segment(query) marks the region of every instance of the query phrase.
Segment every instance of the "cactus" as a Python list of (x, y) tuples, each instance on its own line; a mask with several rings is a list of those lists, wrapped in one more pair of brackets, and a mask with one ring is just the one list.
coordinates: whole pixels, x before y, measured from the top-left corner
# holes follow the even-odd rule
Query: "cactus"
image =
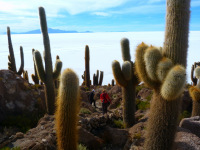
[(172, 149), (173, 144), (176, 130), (179, 113), (180, 99), (182, 93), (184, 89), (185, 81), (185, 72), (187, 52), (188, 45), (189, 19), (189, 14), (190, 0), (167, 0), (167, 8), (166, 23), (165, 40), (163, 48), (159, 48), (155, 51), (153, 46), (149, 47), (143, 43), (139, 45), (136, 51), (136, 70), (139, 77), (147, 86), (154, 89), (153, 95), (151, 103), (149, 117), (147, 125), (147, 132), (145, 140), (144, 149), (147, 150), (168, 150)]
[(200, 116), (200, 81), (199, 83), (200, 79), (199, 81), (200, 77), (200, 66), (199, 66), (195, 68), (195, 77), (198, 81), (198, 84), (195, 86), (191, 86), (189, 89), (190, 96), (192, 97), (193, 103), (192, 116)]
[(44, 49), (45, 49), (44, 53), (45, 69), (44, 69), (40, 52), (36, 50), (34, 53), (34, 64), (35, 62), (37, 72), (40, 79), (45, 85), (46, 104), (47, 112), (48, 114), (53, 115), (55, 111), (55, 105), (54, 107), (55, 101), (55, 93), (54, 84), (54, 80), (57, 79), (60, 73), (62, 67), (62, 63), (58, 58), (56, 61), (55, 68), (53, 72), (52, 69), (52, 62), (51, 58), (50, 45), (48, 33), (46, 18), (45, 11), (43, 7), (39, 7), (39, 14), (41, 27), (42, 35), (43, 35)]
[(102, 86), (103, 79), (103, 75), (105, 73), (102, 71), (100, 71), (100, 76), (98, 85)]
[(16, 66), (14, 53), (12, 43), (10, 29), (10, 27), (7, 27), (7, 32), (8, 40), (9, 50), (8, 61), (9, 59), (8, 65), (8, 69), (11, 70), (19, 75), (21, 75), (23, 73), (24, 67), (24, 59), (23, 48), (24, 47), (20, 46), (20, 50), (21, 64), (19, 69), (17, 72)]
[(89, 62), (90, 58), (89, 53), (89, 47), (87, 44), (85, 47), (85, 75), (84, 73), (85, 77), (85, 84), (89, 89), (90, 85), (90, 69)]
[(111, 84), (113, 87), (115, 84), (115, 83), (114, 79), (112, 79)]
[(94, 73), (93, 76), (93, 84), (94, 86), (98, 85), (99, 72), (99, 70), (97, 70), (95, 75)]
[(59, 88), (58, 97), (56, 103), (57, 107), (55, 115), (56, 121), (56, 130), (57, 140), (58, 150), (77, 150), (78, 141), (77, 132), (77, 125), (78, 119), (77, 115), (79, 111), (79, 81), (77, 75), (71, 69), (67, 69), (65, 70), (64, 70), (61, 76), (61, 84)]
[(112, 68), (113, 74), (117, 84), (121, 86), (122, 88), (122, 92), (123, 98), (122, 98), (124, 103), (123, 110), (123, 118), (124, 124), (126, 128), (133, 126), (135, 123), (135, 115), (134, 117), (135, 109), (135, 90), (137, 81), (136, 81), (137, 79), (134, 73), (134, 65), (132, 61), (129, 59), (131, 59), (129, 45), (129, 40), (125, 38), (121, 40), (122, 57), (124, 62), (121, 69), (119, 62), (115, 60), (112, 63)]
[[(35, 63), (34, 64), (34, 73), (36, 73), (31, 75), (32, 79), (35, 84), (39, 84), (39, 79), (36, 68)], [(34, 63), (34, 55), (35, 49), (32, 49), (33, 61)]]

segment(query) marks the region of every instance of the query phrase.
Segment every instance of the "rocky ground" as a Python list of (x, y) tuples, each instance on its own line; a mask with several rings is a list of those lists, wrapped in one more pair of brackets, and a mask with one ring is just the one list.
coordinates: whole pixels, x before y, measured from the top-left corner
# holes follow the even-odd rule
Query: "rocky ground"
[[(135, 114), (137, 122), (133, 127), (126, 129), (123, 128), (122, 119), (122, 105), (123, 107), (121, 88), (117, 86), (111, 87), (113, 86), (91, 87), (91, 89), (95, 87), (95, 96), (97, 108), (96, 109), (88, 103), (88, 91), (83, 85), (80, 89), (81, 95), (81, 107), (79, 115), (78, 131), (79, 137), (79, 143), (86, 146), (88, 150), (113, 150), (143, 150), (143, 146), (145, 139), (146, 125), (148, 118), (148, 114), (152, 91), (141, 86), (137, 90), (137, 98), (136, 102), (137, 106), (137, 110)], [(0, 149), (4, 147), (20, 147), (21, 150), (56, 150), (56, 132), (54, 126), (55, 121), (53, 116), (43, 114), (40, 109), (45, 110), (44, 103), (44, 97), (43, 88), (36, 88), (20, 77), (9, 71), (0, 71), (0, 112), (5, 112), (0, 114), (1, 123), (0, 126)], [(191, 100), (187, 90), (185, 90), (181, 110), (182, 114), (179, 125), (177, 125), (177, 131), (174, 148), (176, 150), (200, 150), (200, 117), (198, 116), (191, 118), (186, 118), (181, 120), (181, 118), (187, 117), (191, 111)], [(39, 119), (41, 117), (37, 114), (41, 114), (44, 116), (39, 120), (37, 124), (32, 124), (34, 127), (25, 132), (21, 126), (13, 127), (13, 124), (19, 124), (20, 121), (27, 117), (32, 118), (33, 111)], [(99, 97), (100, 94), (103, 89), (106, 89), (113, 102), (109, 107), (109, 111), (107, 115), (102, 115), (101, 104)], [(5, 127), (5, 123), (14, 118), (15, 119), (11, 127)], [(16, 116), (22, 116), (26, 114), (26, 117), (18, 118), (16, 119)], [(10, 120), (5, 121), (8, 117)], [(30, 113), (26, 113), (28, 109)], [(15, 117), (9, 117), (14, 115)]]

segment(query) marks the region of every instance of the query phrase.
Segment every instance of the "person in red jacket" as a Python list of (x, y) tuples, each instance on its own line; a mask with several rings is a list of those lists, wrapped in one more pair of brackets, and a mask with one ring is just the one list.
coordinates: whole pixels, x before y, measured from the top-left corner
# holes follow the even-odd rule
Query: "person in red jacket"
[(107, 115), (107, 108), (110, 102), (111, 102), (110, 98), (106, 92), (107, 91), (103, 90), (101, 95), (100, 96), (100, 97), (102, 104), (103, 116), (106, 112)]

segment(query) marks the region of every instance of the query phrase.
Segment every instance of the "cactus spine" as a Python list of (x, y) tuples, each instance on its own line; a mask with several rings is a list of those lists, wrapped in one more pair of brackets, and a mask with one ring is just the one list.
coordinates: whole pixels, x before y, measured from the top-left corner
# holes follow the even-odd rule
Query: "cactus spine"
[(87, 44), (85, 47), (85, 85), (88, 87), (90, 87), (90, 68), (89, 63), (90, 59), (89, 52), (89, 47)]
[[(137, 49), (136, 56), (136, 66), (140, 79), (144, 81), (146, 85), (154, 89), (153, 97), (152, 99), (147, 127), (147, 132), (144, 147), (145, 150), (171, 150), (174, 140), (179, 112), (178, 106), (180, 106), (180, 96), (184, 89), (185, 78), (185, 70), (187, 53), (188, 43), (189, 21), (189, 14), (190, 0), (167, 0), (166, 30), (165, 33), (165, 40), (163, 48), (161, 52), (162, 54), (162, 58), (158, 63), (162, 66), (158, 66), (156, 70), (157, 74), (157, 80), (155, 81), (150, 78), (146, 69), (142, 64), (145, 64), (144, 59), (145, 48), (141, 50), (141, 46)], [(171, 60), (173, 64), (167, 63), (163, 59), (165, 57)], [(160, 70), (165, 69), (164, 75), (160, 74), (159, 68)], [(172, 91), (176, 88), (176, 92)], [(161, 82), (160, 79), (164, 79)], [(162, 60), (163, 62), (160, 64)], [(147, 75), (147, 77), (144, 76)]]
[(61, 84), (59, 88), (58, 96), (56, 104), (57, 104), (57, 108), (55, 117), (56, 119), (56, 130), (57, 138), (58, 150), (77, 150), (78, 141), (77, 132), (78, 113), (79, 107), (79, 81), (77, 75), (71, 69), (68, 69), (64, 70), (61, 76)]
[(44, 69), (40, 52), (36, 50), (34, 53), (34, 62), (36, 66), (37, 72), (41, 81), (44, 82), (45, 86), (46, 103), (47, 109), (47, 113), (53, 115), (55, 111), (55, 105), (54, 107), (55, 101), (55, 96), (54, 81), (59, 75), (62, 67), (62, 63), (58, 58), (56, 61), (56, 65), (54, 71), (52, 71), (52, 62), (51, 58), (50, 45), (48, 33), (46, 18), (45, 11), (43, 7), (39, 7), (39, 13), (41, 29), (43, 37), (44, 49), (45, 49), (44, 53), (45, 69)]
[(135, 115), (134, 117), (135, 111), (135, 92), (136, 84), (134, 84), (137, 78), (136, 77), (134, 73), (134, 68), (133, 70), (134, 65), (132, 61), (130, 60), (131, 58), (130, 54), (129, 41), (129, 40), (125, 38), (121, 40), (122, 57), (124, 62), (121, 69), (119, 62), (115, 60), (112, 63), (112, 69), (114, 77), (118, 85), (120, 85), (122, 88), (123, 102), (124, 102), (123, 111), (123, 118), (124, 124), (126, 128), (133, 126), (135, 122)]
[(9, 50), (8, 61), (9, 59), (8, 65), (8, 69), (11, 70), (19, 75), (21, 75), (23, 73), (24, 67), (24, 59), (23, 48), (24, 47), (20, 46), (20, 50), (21, 64), (19, 69), (17, 72), (16, 66), (14, 53), (12, 43), (10, 29), (10, 27), (7, 27), (7, 31), (8, 41)]

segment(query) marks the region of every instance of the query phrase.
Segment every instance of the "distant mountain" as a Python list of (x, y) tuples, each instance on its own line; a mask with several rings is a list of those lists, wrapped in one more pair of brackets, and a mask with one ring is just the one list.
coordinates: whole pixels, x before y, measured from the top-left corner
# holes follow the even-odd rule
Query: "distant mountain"
[[(92, 33), (91, 31), (77, 32), (79, 31), (71, 30), (68, 31), (57, 29), (48, 28), (48, 33)], [(18, 32), (20, 33), (15, 32), (11, 32), (11, 34), (40, 34), (41, 32), (41, 30), (39, 29), (35, 29), (37, 30), (33, 30), (25, 32)], [(7, 34), (5, 31), (4, 34)]]

